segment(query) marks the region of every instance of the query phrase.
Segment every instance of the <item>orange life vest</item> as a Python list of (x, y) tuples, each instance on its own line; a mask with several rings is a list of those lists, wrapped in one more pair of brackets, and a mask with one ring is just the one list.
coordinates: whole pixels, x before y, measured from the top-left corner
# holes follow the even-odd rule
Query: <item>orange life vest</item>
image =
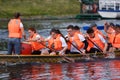
[(87, 51), (91, 51), (89, 50), (94, 47), (94, 45), (91, 41), (87, 40), (88, 44)]
[[(46, 47), (42, 45), (43, 44), (45, 45), (45, 42), (41, 42), (43, 43), (41, 45), (41, 43), (39, 42), (33, 42), (35, 41), (31, 42), (32, 48), (34, 50), (39, 50), (44, 48)], [(37, 37), (35, 36), (39, 35), (35, 33), (32, 38), (31, 36), (29, 39), (33, 39)]]
[[(100, 39), (98, 35), (99, 34), (95, 34), (95, 37), (93, 38), (89, 38), (90, 40), (94, 42), (97, 46), (99, 46), (100, 49), (103, 50), (105, 45)], [(91, 46), (93, 46), (92, 43)]]
[(22, 33), (20, 27), (20, 23), (21, 23), (20, 19), (11, 19), (9, 23), (8, 24), (9, 37), (12, 38), (22, 38)]
[(73, 44), (71, 44), (73, 40), (72, 36), (71, 38), (70, 36), (69, 41), (67, 41), (68, 50), (72, 49), (71, 48), (71, 45)]
[(74, 35), (73, 40), (75, 43), (77, 48), (78, 47), (79, 50), (84, 47), (84, 43), (81, 41), (80, 40), (78, 34), (82, 34), (78, 32), (77, 31)]
[(54, 48), (54, 39), (52, 38), (51, 37), (48, 41), (48, 47), (51, 48), (49, 49)]
[(107, 38), (106, 37), (101, 31), (97, 29), (98, 30), (94, 31), (95, 34), (99, 34), (102, 35), (103, 38)]
[(56, 39), (54, 39), (54, 49), (58, 51), (61, 50), (62, 50), (62, 43), (60, 39), (61, 35), (59, 34), (58, 34)]
[(120, 48), (120, 33), (115, 35), (114, 34), (113, 44), (112, 42), (113, 46), (113, 47), (118, 48)]

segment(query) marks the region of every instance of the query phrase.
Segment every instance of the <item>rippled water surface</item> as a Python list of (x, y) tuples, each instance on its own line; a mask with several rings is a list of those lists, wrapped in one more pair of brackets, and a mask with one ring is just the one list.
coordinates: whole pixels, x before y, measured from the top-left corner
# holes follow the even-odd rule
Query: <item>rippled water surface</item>
[(120, 80), (120, 60), (106, 60), (108, 61), (104, 60), (106, 61), (89, 62), (70, 63), (64, 63), (60, 64), (62, 63), (51, 64), (45, 63), (47, 64), (34, 63), (20, 64), (14, 65), (2, 66), (0, 68), (0, 80)]

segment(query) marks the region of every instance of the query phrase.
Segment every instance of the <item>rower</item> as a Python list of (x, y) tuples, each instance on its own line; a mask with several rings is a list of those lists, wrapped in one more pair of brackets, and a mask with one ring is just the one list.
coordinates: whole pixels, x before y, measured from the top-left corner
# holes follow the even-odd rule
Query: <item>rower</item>
[[(32, 54), (38, 55), (45, 51), (45, 46), (44, 45), (45, 45), (44, 38), (41, 35), (39, 35), (33, 27), (31, 27), (28, 29), (29, 37), (26, 41), (30, 42), (31, 46), (32, 46)], [(44, 45), (43, 45), (44, 44)]]
[(90, 26), (94, 31), (95, 34), (99, 34), (103, 36), (105, 39), (106, 37), (101, 31), (97, 29), (97, 24), (93, 23), (95, 24), (91, 24)]
[(113, 41), (115, 34), (115, 25), (112, 23), (105, 22), (104, 25), (104, 31), (105, 31), (107, 35), (106, 39), (108, 43), (108, 47), (107, 50), (109, 53), (109, 55), (114, 56), (115, 56), (114, 51), (115, 50), (112, 44), (113, 42)]
[[(65, 40), (62, 36), (60, 31), (57, 29), (53, 29), (55, 28), (51, 29), (50, 33), (51, 31), (51, 37), (53, 38), (51, 38), (53, 41), (53, 45), (52, 43), (51, 47), (53, 47), (53, 49), (51, 53), (49, 54), (52, 55), (56, 55), (58, 53), (60, 55), (64, 55), (67, 49), (67, 44)], [(50, 46), (50, 44), (48, 45)]]
[(113, 40), (112, 44), (114, 48), (120, 49), (120, 25), (118, 24), (116, 24), (115, 29), (115, 34), (112, 35), (113, 39)]
[(68, 36), (67, 35), (68, 45), (68, 50), (70, 50), (70, 53), (73, 54), (80, 54), (81, 52), (81, 55), (85, 56), (85, 57), (90, 59), (90, 58), (86, 53), (86, 49), (87, 51), (88, 44), (84, 37), (80, 31), (80, 28), (77, 26), (74, 27), (73, 25), (69, 25), (67, 28)]
[[(103, 36), (97, 33), (94, 33), (94, 30), (91, 28), (90, 27), (87, 31), (87, 35), (88, 33), (87, 37), (89, 42), (89, 45), (93, 48), (91, 48), (90, 52), (97, 52), (95, 51), (102, 52), (104, 54), (106, 54), (107, 46), (108, 46), (106, 41), (103, 37)], [(91, 42), (92, 42), (92, 43), (91, 44)]]

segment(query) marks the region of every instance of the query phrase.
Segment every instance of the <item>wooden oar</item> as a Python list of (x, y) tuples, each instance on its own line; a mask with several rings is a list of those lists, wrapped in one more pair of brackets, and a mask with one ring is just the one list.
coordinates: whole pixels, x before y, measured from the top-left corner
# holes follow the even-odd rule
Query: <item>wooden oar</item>
[[(77, 48), (73, 43), (68, 40), (66, 40), (66, 39), (62, 33), (60, 31), (61, 36), (65, 39), (66, 42), (68, 42), (75, 48), (79, 51), (82, 56), (85, 56), (90, 59), (93, 59), (89, 57), (89, 54), (88, 56), (85, 52), (84, 54), (79, 48), (78, 50), (78, 46)], [(82, 53), (83, 53), (83, 54), (82, 55)]]
[(89, 40), (93, 45), (95, 45), (102, 54), (104, 54), (102, 49), (96, 44), (88, 38), (85, 39)]
[[(68, 61), (66, 62), (74, 62), (74, 59), (69, 58), (64, 55), (61, 56), (61, 57), (66, 60)], [(50, 48), (41, 42), (39, 43), (41, 44), (52, 51), (56, 52), (56, 50), (55, 50), (51, 48)]]
[[(66, 42), (68, 42), (75, 48), (83, 55), (82, 53), (83, 53), (79, 48), (78, 50), (78, 46), (77, 48), (73, 43), (68, 40), (66, 40), (66, 39), (62, 33), (60, 33), (63, 38), (64, 38)], [(89, 56), (85, 53), (84, 55), (89, 58)]]

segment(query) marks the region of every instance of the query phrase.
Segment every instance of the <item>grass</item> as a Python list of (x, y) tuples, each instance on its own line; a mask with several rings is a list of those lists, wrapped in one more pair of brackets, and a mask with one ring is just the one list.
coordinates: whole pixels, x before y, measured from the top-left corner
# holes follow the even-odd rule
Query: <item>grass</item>
[(80, 10), (80, 6), (78, 0), (0, 0), (0, 17), (3, 18), (8, 18), (12, 17), (15, 12), (20, 12), (24, 17), (37, 16), (57, 16), (74, 15), (79, 14)]

